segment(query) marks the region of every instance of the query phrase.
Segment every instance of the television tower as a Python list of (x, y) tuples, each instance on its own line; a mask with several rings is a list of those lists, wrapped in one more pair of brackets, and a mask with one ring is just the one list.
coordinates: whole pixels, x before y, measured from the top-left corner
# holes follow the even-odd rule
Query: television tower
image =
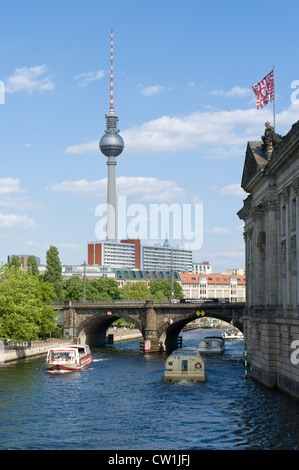
[(108, 168), (107, 204), (107, 223), (106, 240), (111, 241), (117, 241), (116, 230), (116, 184), (115, 177), (116, 157), (120, 155), (124, 148), (124, 142), (121, 136), (119, 135), (117, 127), (118, 118), (114, 113), (113, 88), (113, 29), (111, 29), (111, 62), (110, 85), (110, 108), (109, 113), (105, 115), (106, 121), (106, 130), (99, 143), (100, 150), (108, 158), (107, 162)]

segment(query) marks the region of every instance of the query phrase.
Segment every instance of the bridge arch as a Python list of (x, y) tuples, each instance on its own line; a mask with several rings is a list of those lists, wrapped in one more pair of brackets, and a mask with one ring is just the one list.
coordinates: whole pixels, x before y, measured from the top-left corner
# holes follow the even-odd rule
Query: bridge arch
[[(195, 310), (191, 315), (191, 313), (182, 318), (182, 315), (173, 316), (171, 322), (168, 320), (161, 324), (159, 328), (157, 328), (157, 335), (162, 351), (170, 352), (178, 347), (178, 338), (184, 327), (189, 323), (199, 318)], [(209, 311), (208, 318), (213, 318), (221, 320), (227, 323), (228, 327), (229, 325), (227, 315), (223, 315), (219, 310), (215, 310), (215, 312)], [(237, 320), (232, 323), (237, 328), (243, 333), (243, 324)]]
[(77, 331), (78, 337), (81, 343), (86, 343), (93, 347), (101, 347), (105, 345), (106, 341), (106, 337), (107, 331), (112, 324), (119, 318), (123, 318), (127, 321), (132, 322), (135, 326), (138, 329), (142, 332), (142, 326), (139, 320), (127, 314), (115, 315), (107, 316), (107, 314), (95, 314), (92, 316), (90, 316), (82, 321), (78, 324)]

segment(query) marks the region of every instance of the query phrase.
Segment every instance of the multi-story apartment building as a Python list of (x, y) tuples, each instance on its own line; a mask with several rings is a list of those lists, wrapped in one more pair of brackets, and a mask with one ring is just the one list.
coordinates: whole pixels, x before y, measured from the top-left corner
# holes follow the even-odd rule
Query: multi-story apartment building
[(142, 246), (140, 240), (136, 239), (131, 239), (118, 242), (105, 241), (88, 243), (88, 265), (98, 265), (109, 266), (116, 269), (170, 270), (168, 269), (178, 270), (188, 270), (192, 269), (192, 251), (178, 248), (174, 248), (167, 246), (154, 246), (146, 245)]
[(233, 276), (229, 274), (206, 274), (208, 275), (198, 274), (180, 273), (180, 281), (184, 294), (184, 298), (191, 299), (189, 298), (200, 299), (226, 299), (232, 302), (238, 301), (239, 302), (244, 302), (246, 293), (246, 280), (245, 276)]

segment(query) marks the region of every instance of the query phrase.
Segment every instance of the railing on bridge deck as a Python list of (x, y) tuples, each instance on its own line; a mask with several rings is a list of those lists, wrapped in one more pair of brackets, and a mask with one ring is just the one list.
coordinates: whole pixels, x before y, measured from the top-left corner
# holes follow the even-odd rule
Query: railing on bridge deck
[[(92, 300), (88, 301), (74, 300), (68, 300), (65, 302), (71, 302), (75, 305), (81, 305), (81, 306), (94, 304), (99, 305), (113, 304), (140, 305), (144, 305), (147, 300), (154, 302), (154, 304), (161, 305), (186, 304), (193, 304), (191, 303), (200, 304), (241, 304), (245, 303), (245, 298), (239, 298), (235, 300), (210, 298), (208, 299), (174, 299), (168, 300), (162, 299), (158, 300), (156, 299), (133, 300), (123, 300), (119, 299), (109, 300)], [(56, 306), (62, 306), (66, 303), (62, 302), (55, 302), (51, 305)]]
[(3, 341), (5, 351), (6, 350), (12, 350), (20, 348), (27, 348), (43, 346), (54, 344), (58, 343), (56, 342), (62, 343), (66, 342), (65, 343), (69, 342), (67, 339), (63, 338), (48, 338), (50, 339), (43, 340), (39, 340), (31, 341), (31, 340), (20, 342), (8, 340)]

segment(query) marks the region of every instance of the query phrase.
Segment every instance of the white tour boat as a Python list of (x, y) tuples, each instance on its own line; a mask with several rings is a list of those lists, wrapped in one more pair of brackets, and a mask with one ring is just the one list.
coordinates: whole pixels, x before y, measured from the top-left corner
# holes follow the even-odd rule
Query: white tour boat
[(90, 348), (88, 345), (80, 344), (71, 345), (53, 348), (49, 349), (48, 352), (46, 361), (45, 368), (47, 372), (51, 372), (62, 373), (74, 371), (80, 371), (88, 365), (93, 361), (90, 350)]
[(219, 336), (208, 336), (201, 339), (198, 343), (198, 345), (197, 350), (201, 353), (223, 353), (223, 352), (225, 348), (225, 342), (223, 337)]
[(206, 381), (205, 367), (204, 362), (199, 352), (195, 349), (180, 349), (176, 350), (166, 359), (165, 364), (164, 381), (175, 382), (184, 380), (189, 381)]
[(235, 328), (228, 328), (222, 335), (223, 338), (229, 340), (227, 339), (232, 339), (243, 340), (244, 338), (244, 336), (242, 332)]

